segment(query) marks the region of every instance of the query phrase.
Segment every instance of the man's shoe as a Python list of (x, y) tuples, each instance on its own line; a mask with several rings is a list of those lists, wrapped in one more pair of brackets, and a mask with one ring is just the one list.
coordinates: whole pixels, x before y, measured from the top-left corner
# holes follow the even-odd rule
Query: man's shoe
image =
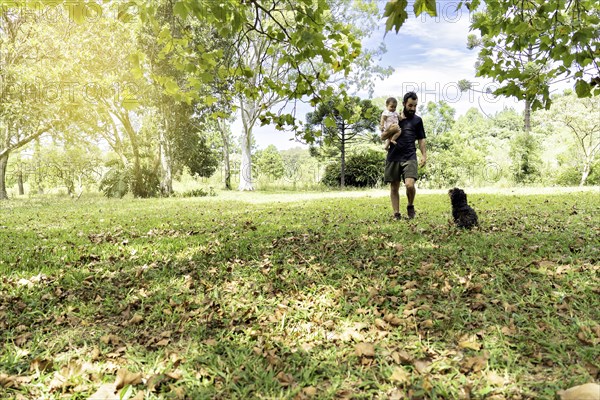
[(401, 220), (401, 214), (399, 213), (395, 213), (393, 217), (394, 220)]
[(416, 215), (415, 211), (414, 206), (410, 205), (412, 206), (407, 206), (407, 215), (409, 219), (413, 219)]

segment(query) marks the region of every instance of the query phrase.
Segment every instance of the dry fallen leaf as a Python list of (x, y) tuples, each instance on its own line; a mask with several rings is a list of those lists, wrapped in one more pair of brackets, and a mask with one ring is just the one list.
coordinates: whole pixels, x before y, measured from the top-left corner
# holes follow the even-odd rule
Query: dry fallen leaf
[(400, 364), (404, 364), (406, 365), (410, 364), (414, 361), (414, 357), (404, 350), (400, 350), (400, 351), (392, 353), (392, 357), (396, 363)]
[(294, 379), (292, 375), (288, 374), (286, 374), (282, 371), (278, 373), (276, 377), (282, 386), (289, 386), (294, 383)]
[(356, 354), (360, 357), (374, 357), (375, 355), (375, 349), (373, 344), (369, 343), (360, 343), (355, 346), (355, 350)]
[(100, 357), (101, 353), (98, 347), (94, 347), (91, 352), (90, 354), (90, 358), (93, 362), (98, 360)]
[(411, 382), (410, 381), (411, 374), (402, 367), (395, 367), (389, 379), (394, 382), (401, 385), (407, 383)]
[(22, 346), (29, 341), (29, 339), (33, 336), (32, 333), (28, 332), (26, 333), (25, 333), (16, 337), (14, 341), (14, 343), (18, 346)]
[(391, 314), (387, 314), (384, 318), (384, 321), (388, 323), (393, 326), (398, 326), (402, 324), (402, 320), (395, 315), (390, 313)]
[(415, 370), (421, 374), (424, 374), (428, 372), (430, 364), (431, 364), (429, 361), (425, 360), (416, 360), (413, 364)]
[(600, 385), (593, 383), (589, 383), (582, 385), (570, 388), (571, 389), (557, 392), (561, 400), (600, 400)]
[(100, 338), (101, 342), (108, 345), (109, 344), (117, 345), (118, 344), (121, 342), (121, 339), (115, 335), (111, 334), (107, 334), (109, 335), (105, 335)]
[(434, 323), (433, 322), (431, 319), (429, 319), (420, 323), (420, 327), (423, 329), (429, 329), (433, 328)]
[(122, 367), (117, 373), (117, 377), (115, 382), (115, 386), (117, 390), (122, 388), (127, 385), (136, 385), (142, 382), (142, 374), (139, 372), (133, 373)]
[(497, 374), (497, 373), (493, 371), (489, 371), (486, 375), (487, 380), (491, 385), (499, 387), (504, 386), (507, 382), (507, 380), (503, 377)]
[(86, 400), (120, 400), (120, 396), (116, 393), (117, 391), (114, 383), (106, 383), (101, 385), (99, 389)]
[(477, 338), (475, 334), (471, 336), (463, 336), (460, 340), (458, 344), (460, 348), (470, 349), (478, 351), (481, 349), (481, 344), (477, 342)]
[(28, 286), (30, 288), (34, 286), (33, 282), (30, 281), (26, 279), (22, 278), (17, 282), (17, 285), (22, 286)]
[(44, 359), (36, 358), (30, 363), (30, 371), (45, 372), (52, 369), (53, 367), (53, 361)]
[(388, 329), (389, 328), (388, 324), (383, 320), (378, 318), (376, 319), (375, 319), (374, 323), (377, 328), (384, 330)]
[(341, 389), (336, 392), (335, 397), (336, 399), (345, 400), (349, 400), (353, 398), (353, 394), (354, 394), (351, 390), (345, 389)]
[(467, 358), (462, 362), (461, 367), (461, 371), (466, 372), (472, 371), (473, 372), (478, 372), (483, 370), (487, 366), (487, 362), (489, 358), (489, 353), (484, 351), (482, 355)]
[(130, 400), (143, 400), (145, 399), (145, 395), (144, 391), (140, 391)]
[(1, 375), (0, 373), (0, 386), (2, 387), (6, 387), (8, 388), (13, 386), (13, 377), (7, 375), (2, 373)]
[(127, 323), (131, 325), (138, 324), (144, 321), (144, 320), (143, 316), (139, 315), (140, 314), (135, 314)]

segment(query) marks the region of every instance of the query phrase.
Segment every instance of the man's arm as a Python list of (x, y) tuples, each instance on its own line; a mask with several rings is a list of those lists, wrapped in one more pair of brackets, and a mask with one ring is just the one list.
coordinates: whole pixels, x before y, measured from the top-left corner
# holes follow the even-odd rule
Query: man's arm
[(418, 139), (418, 143), (421, 154), (421, 159), (419, 165), (421, 167), (423, 167), (426, 163), (427, 157), (426, 144), (426, 140), (424, 139)]

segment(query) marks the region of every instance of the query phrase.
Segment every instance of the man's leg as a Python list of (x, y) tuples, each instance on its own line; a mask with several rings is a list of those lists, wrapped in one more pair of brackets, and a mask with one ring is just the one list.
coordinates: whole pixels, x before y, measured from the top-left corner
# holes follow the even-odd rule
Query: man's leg
[(411, 178), (406, 178), (405, 181), (407, 200), (408, 198), (408, 206), (412, 206), (413, 204), (416, 193), (415, 183), (415, 179)]
[(400, 197), (399, 195), (400, 181), (394, 181), (390, 183), (390, 197), (393, 210), (395, 215), (399, 215), (399, 207)]
[(411, 219), (415, 217), (415, 213), (414, 206), (413, 204), (416, 193), (415, 183), (415, 179), (411, 178), (406, 178), (405, 181), (407, 199), (408, 199), (407, 211), (407, 215), (409, 219)]

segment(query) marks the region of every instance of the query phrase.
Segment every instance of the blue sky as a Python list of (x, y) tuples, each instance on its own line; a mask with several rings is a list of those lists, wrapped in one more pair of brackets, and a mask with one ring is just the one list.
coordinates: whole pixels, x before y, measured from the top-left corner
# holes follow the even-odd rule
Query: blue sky
[[(409, 17), (397, 34), (393, 31), (384, 36), (384, 20), (380, 21), (378, 29), (362, 43), (365, 48), (375, 48), (383, 41), (388, 48), (379, 65), (394, 67), (394, 73), (383, 81), (379, 80), (375, 82), (375, 89), (373, 97), (392, 96), (400, 98), (408, 91), (412, 90), (417, 92), (420, 104), (444, 100), (456, 109), (457, 118), (473, 106), (489, 117), (507, 106), (521, 112), (524, 105), (513, 98), (494, 97), (493, 95), (470, 92), (461, 93), (458, 89), (458, 80), (467, 79), (474, 84), (475, 89), (485, 92), (487, 88), (494, 90), (497, 86), (489, 79), (476, 78), (474, 65), (477, 59), (477, 50), (468, 50), (466, 46), (470, 23), (470, 17), (466, 8), (456, 11), (458, 1), (437, 1), (438, 16), (434, 18), (424, 15), (417, 17), (409, 13)], [(254, 134), (258, 148), (264, 148), (273, 143), (280, 150), (301, 146), (298, 142), (292, 141), (292, 134), (276, 131), (272, 126), (255, 127)], [(239, 134), (242, 124), (238, 121), (232, 127), (234, 134)], [(412, 9), (412, 1), (408, 9)]]

